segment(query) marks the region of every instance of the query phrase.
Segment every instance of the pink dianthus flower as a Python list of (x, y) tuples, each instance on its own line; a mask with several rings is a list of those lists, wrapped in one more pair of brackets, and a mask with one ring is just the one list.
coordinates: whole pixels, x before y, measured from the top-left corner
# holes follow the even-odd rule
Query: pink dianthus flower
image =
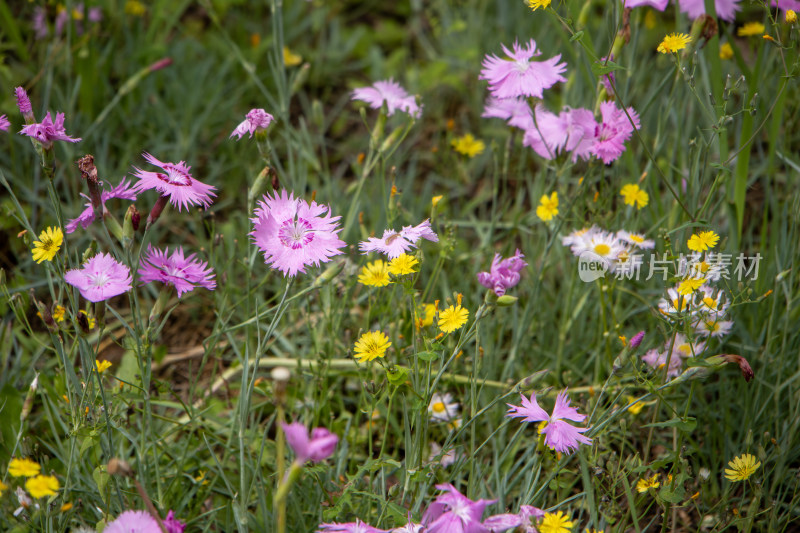
[(248, 112), (244, 121), (239, 124), (231, 134), (230, 138), (237, 136), (238, 140), (248, 132), (250, 139), (257, 130), (266, 130), (274, 119), (274, 117), (263, 109), (258, 108), (256, 109), (252, 109)]
[(389, 259), (393, 259), (405, 253), (412, 248), (415, 248), (418, 241), (423, 238), (434, 242), (438, 242), (438, 237), (431, 227), (430, 221), (427, 219), (416, 226), (404, 226), (399, 232), (389, 229), (385, 230), (381, 238), (370, 237), (367, 241), (363, 241), (359, 243), (359, 248), (364, 254), (374, 251), (380, 252), (386, 254)]
[(315, 463), (322, 461), (333, 455), (338, 441), (338, 436), (332, 433), (325, 428), (321, 427), (314, 428), (311, 432), (310, 438), (304, 424), (297, 422), (289, 424), (281, 423), (288, 444), (296, 454), (296, 462), (302, 464), (309, 460)]
[(41, 123), (35, 123), (29, 124), (23, 127), (20, 133), (36, 139), (46, 146), (57, 140), (75, 143), (81, 141), (81, 138), (73, 138), (67, 135), (64, 126), (65, 114), (60, 112), (56, 114), (56, 119), (54, 123), (49, 111)]
[(376, 528), (357, 519), (356, 521), (351, 523), (324, 523), (320, 524), (317, 533), (387, 533), (387, 530), (383, 530)]
[(521, 505), (519, 513), (515, 514), (501, 514), (488, 517), (483, 523), (493, 533), (500, 533), (511, 529), (525, 533), (538, 533), (534, 523), (545, 515), (543, 510), (533, 506), (527, 505)]
[(410, 95), (396, 82), (391, 79), (388, 80), (375, 82), (372, 86), (354, 89), (351, 99), (365, 101), (373, 108), (380, 109), (385, 101), (387, 106), (387, 116), (393, 115), (395, 111), (399, 110), (407, 113), (416, 118), (420, 118), (421, 110), (417, 104), (414, 96)]
[[(740, 10), (739, 0), (715, 0), (715, 8), (718, 17), (726, 21), (731, 22), (735, 19), (736, 12)], [(696, 19), (705, 13), (705, 7), (704, 0), (678, 0), (680, 11), (687, 13), (691, 19)]]
[(529, 400), (521, 394), (521, 407), (508, 403), (509, 409), (506, 416), (523, 418), (523, 422), (547, 422), (546, 426), (539, 432), (545, 436), (545, 444), (556, 451), (569, 454), (576, 450), (581, 443), (591, 445), (592, 439), (581, 434), (591, 428), (580, 428), (573, 426), (564, 420), (569, 420), (581, 423), (587, 416), (579, 414), (575, 408), (569, 406), (570, 402), (566, 390), (558, 394), (552, 415), (548, 415), (537, 403), (535, 391)]
[(591, 153), (601, 159), (605, 164), (609, 164), (618, 158), (626, 149), (625, 144), (632, 136), (634, 129), (640, 129), (639, 116), (632, 107), (627, 107), (627, 114), (612, 101), (603, 101), (600, 106), (602, 121), (597, 127), (594, 138), (594, 142), (591, 148)]
[(140, 179), (133, 188), (137, 194), (150, 189), (155, 189), (163, 196), (168, 197), (170, 202), (180, 210), (191, 205), (201, 205), (206, 209), (212, 202), (212, 197), (216, 196), (214, 186), (205, 184), (195, 179), (189, 172), (191, 168), (182, 161), (178, 163), (163, 162), (146, 152), (142, 155), (149, 163), (161, 168), (165, 172), (158, 172), (144, 171), (136, 167), (134, 175)]
[(66, 272), (64, 278), (66, 282), (78, 288), (83, 297), (92, 302), (103, 301), (124, 293), (130, 290), (132, 280), (129, 268), (125, 265), (118, 262), (109, 254), (100, 253), (86, 261), (81, 269), (73, 269)]
[(653, 8), (659, 11), (664, 11), (669, 1), (670, 0), (620, 0), (624, 8), (633, 8), (643, 6), (648, 6)]
[(506, 290), (518, 284), (520, 280), (520, 271), (528, 264), (523, 260), (524, 255), (517, 249), (513, 256), (506, 258), (502, 258), (499, 253), (495, 255), (489, 272), (480, 272), (477, 276), (479, 283), (485, 287), (492, 289), (498, 297), (504, 295)]
[(142, 284), (158, 281), (176, 288), (178, 297), (193, 290), (196, 286), (200, 286), (213, 291), (216, 287), (215, 275), (212, 269), (208, 267), (207, 263), (195, 258), (195, 253), (185, 257), (182, 247), (178, 247), (172, 254), (168, 256), (168, 250), (159, 250), (149, 246), (146, 255), (142, 260), (138, 272), (139, 277)]
[(130, 510), (122, 513), (113, 521), (107, 524), (103, 533), (162, 533), (161, 529), (157, 521), (151, 515), (144, 511), (134, 511)]
[(483, 62), (483, 68), (478, 79), (486, 79), (489, 83), (489, 89), (494, 97), (501, 98), (508, 98), (524, 96), (542, 98), (544, 90), (552, 87), (555, 83), (568, 81), (561, 74), (566, 71), (566, 62), (559, 63), (561, 54), (544, 61), (531, 61), (532, 58), (540, 56), (542, 52), (537, 50), (535, 41), (531, 39), (525, 48), (516, 41), (511, 52), (505, 45), (501, 46), (509, 59), (502, 59), (492, 55), (487, 55)]
[(0, 131), (6, 131), (8, 130), (10, 126), (10, 122), (5, 114), (1, 115), (0, 116)]
[(169, 511), (166, 517), (163, 521), (163, 523), (168, 533), (183, 533), (186, 527), (186, 525), (175, 517), (173, 510), (169, 510)]
[(440, 484), (435, 487), (443, 491), (427, 509), (423, 516), (422, 523), (426, 528), (426, 533), (489, 533), (489, 529), (482, 524), (482, 517), (485, 507), (495, 502), (497, 500), (483, 500), (473, 501), (463, 495), (451, 484)]
[(263, 196), (254, 212), (255, 217), (251, 219), (255, 227), (250, 234), (254, 242), (264, 254), (265, 263), (291, 277), (295, 276), (298, 272), (304, 273), (306, 266), (312, 264), (316, 266), (323, 262), (328, 262), (331, 257), (342, 253), (340, 249), (347, 245), (336, 235), (342, 229), (338, 227), (339, 216), (331, 216), (329, 207), (312, 201), (310, 204), (282, 190), (279, 194), (276, 190), (273, 196)]
[[(103, 206), (103, 210), (105, 213), (105, 201), (115, 198), (136, 201), (137, 195), (124, 177), (120, 184), (110, 190), (103, 190), (101, 194), (101, 202)], [(85, 194), (80, 194), (90, 201), (85, 204), (85, 208), (78, 217), (69, 221), (65, 227), (66, 233), (73, 233), (79, 225), (84, 229), (88, 228), (94, 220), (95, 215), (91, 201)]]

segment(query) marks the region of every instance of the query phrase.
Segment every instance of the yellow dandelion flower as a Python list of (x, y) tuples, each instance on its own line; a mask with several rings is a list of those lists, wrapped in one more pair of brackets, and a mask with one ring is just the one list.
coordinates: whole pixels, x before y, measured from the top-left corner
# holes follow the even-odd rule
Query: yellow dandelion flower
[(432, 304), (425, 304), (423, 310), (422, 309), (424, 316), (421, 318), (419, 318), (419, 323), (420, 327), (426, 327), (432, 325), (437, 311), (436, 305)]
[(52, 312), (52, 316), (56, 322), (60, 323), (65, 320), (65, 311), (66, 311), (64, 307), (60, 305), (56, 305)]
[(285, 66), (289, 67), (296, 66), (302, 63), (302, 56), (299, 55), (292, 52), (288, 47), (284, 46), (282, 51), (283, 55), (283, 59)]
[(56, 494), (60, 487), (58, 479), (54, 476), (37, 475), (39, 476), (28, 479), (25, 484), (25, 488), (32, 497), (37, 499)]
[(376, 359), (385, 357), (385, 352), (392, 344), (383, 332), (377, 331), (364, 333), (355, 344), (355, 356), (358, 361), (362, 363)]
[(649, 197), (648, 193), (640, 188), (638, 184), (625, 184), (620, 191), (620, 195), (623, 197), (625, 205), (636, 206), (638, 210), (648, 205), (649, 201)]
[(537, 206), (536, 213), (539, 218), (544, 221), (549, 221), (558, 215), (558, 205), (559, 205), (557, 192), (555, 190), (550, 196), (544, 195), (541, 197), (539, 206)]
[(39, 241), (33, 241), (34, 247), (32, 253), (33, 260), (40, 264), (43, 261), (51, 261), (60, 249), (63, 242), (63, 233), (60, 227), (49, 227), (39, 235)]
[(36, 462), (26, 458), (14, 458), (9, 462), (8, 469), (8, 473), (13, 477), (30, 477), (37, 476), (40, 472), (40, 465)]
[(761, 464), (760, 461), (757, 461), (756, 457), (750, 454), (744, 454), (735, 458), (728, 463), (729, 469), (725, 469), (725, 477), (731, 481), (742, 481), (746, 480), (754, 474)]
[(128, 0), (125, 4), (124, 9), (124, 13), (135, 16), (141, 16), (145, 14), (147, 9), (145, 5), (141, 2), (137, 0)]
[(436, 195), (438, 196), (434, 196), (431, 200), (431, 206), (434, 210), (443, 198), (443, 195)]
[(660, 483), (658, 480), (658, 475), (654, 474), (651, 478), (645, 478), (639, 479), (636, 485), (636, 488), (639, 493), (647, 492), (650, 488), (654, 489), (659, 487)]
[(97, 360), (96, 358), (95, 362), (97, 369), (98, 373), (102, 373), (106, 370), (112, 366), (112, 363), (106, 360)]
[(720, 46), (719, 55), (720, 59), (727, 60), (731, 59), (734, 55), (733, 49), (730, 43), (726, 42)]
[(79, 310), (79, 314), (86, 316), (89, 329), (94, 329), (96, 322), (95, 318), (91, 316), (84, 310)]
[(401, 254), (401, 255), (391, 260), (388, 266), (388, 272), (393, 275), (398, 276), (413, 274), (417, 271), (413, 268), (419, 263), (415, 257), (408, 254)]
[(381, 260), (377, 260), (363, 267), (361, 273), (358, 278), (359, 283), (369, 286), (380, 287), (388, 285), (391, 281), (389, 274), (389, 264)]
[(679, 33), (667, 34), (657, 48), (657, 51), (661, 53), (672, 53), (685, 48), (691, 41), (689, 34)]
[(793, 24), (797, 22), (797, 15), (795, 11), (790, 9), (786, 11), (785, 15), (785, 19), (786, 23), (791, 24)]
[(559, 511), (556, 513), (546, 513), (537, 529), (542, 533), (569, 533), (573, 526), (573, 522), (569, 520), (569, 517), (563, 511)]
[(690, 250), (699, 252), (714, 248), (718, 242), (719, 236), (713, 231), (705, 231), (698, 234), (693, 234), (688, 241), (687, 245)]
[(705, 278), (692, 279), (694, 278), (690, 278), (684, 280), (679, 283), (677, 290), (679, 294), (684, 296), (689, 295), (700, 288), (705, 282)]
[(445, 333), (450, 333), (459, 329), (468, 321), (469, 311), (460, 305), (456, 306), (451, 306), (439, 313), (439, 318), (438, 325), (441, 331)]
[(755, 22), (749, 22), (738, 28), (737, 35), (741, 37), (754, 36), (762, 35), (765, 31), (765, 27), (762, 23), (753, 21)]
[(534, 12), (538, 9), (545, 9), (550, 6), (552, 0), (527, 0), (527, 4)]
[(73, 508), (73, 504), (70, 502), (66, 502), (68, 503), (64, 503), (60, 508), (61, 513), (62, 512), (66, 512), (72, 509)]
[(484, 151), (485, 145), (482, 140), (477, 139), (476, 140), (472, 134), (465, 134), (464, 136), (454, 139), (451, 143), (455, 151), (472, 158)]
[[(627, 410), (633, 415), (637, 415), (641, 412), (645, 405), (645, 403), (640, 401), (630, 406)], [(626, 396), (626, 402), (630, 404), (636, 399), (632, 396)]]

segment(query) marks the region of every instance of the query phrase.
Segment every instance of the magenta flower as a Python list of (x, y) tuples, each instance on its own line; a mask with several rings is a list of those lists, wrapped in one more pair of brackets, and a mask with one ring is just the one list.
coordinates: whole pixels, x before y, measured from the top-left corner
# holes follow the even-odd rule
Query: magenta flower
[(532, 58), (540, 56), (543, 52), (537, 51), (535, 40), (530, 40), (527, 47), (522, 47), (515, 41), (513, 48), (513, 53), (503, 44), (504, 53), (511, 59), (501, 59), (493, 55), (487, 55), (483, 62), (483, 69), (479, 77), (488, 81), (491, 94), (498, 98), (508, 98), (524, 96), (542, 98), (544, 90), (552, 87), (555, 83), (568, 81), (560, 74), (566, 71), (566, 63), (559, 63), (561, 54), (544, 61), (531, 61)]
[(578, 428), (564, 421), (569, 420), (581, 423), (587, 416), (579, 414), (575, 408), (569, 407), (570, 401), (565, 390), (558, 394), (552, 415), (548, 415), (537, 403), (535, 392), (531, 394), (530, 401), (521, 394), (521, 407), (508, 403), (509, 409), (506, 416), (511, 417), (521, 417), (523, 422), (547, 422), (546, 426), (539, 432), (545, 436), (545, 444), (556, 451), (569, 454), (578, 448), (580, 443), (591, 445), (592, 439), (581, 434), (591, 428)]
[(627, 108), (627, 114), (612, 101), (605, 101), (600, 104), (602, 120), (601, 124), (597, 127), (591, 153), (601, 159), (605, 164), (609, 164), (618, 158), (625, 150), (625, 142), (631, 138), (634, 130), (640, 128), (639, 116), (632, 107)]
[(1, 115), (0, 116), (0, 131), (6, 131), (8, 130), (10, 126), (10, 122), (5, 114)]
[[(103, 190), (101, 194), (101, 202), (103, 206), (103, 212), (106, 213), (105, 205), (105, 201), (115, 198), (134, 201), (138, 198), (124, 177), (120, 183), (109, 191)], [(71, 220), (66, 224), (65, 229), (67, 233), (73, 233), (79, 225), (84, 229), (88, 228), (94, 220), (95, 215), (91, 201), (85, 194), (80, 194), (90, 201), (85, 204), (85, 208), (77, 218)]]
[(273, 196), (263, 196), (254, 212), (255, 217), (251, 219), (255, 228), (250, 234), (254, 242), (264, 254), (265, 263), (291, 277), (300, 272), (304, 273), (307, 265), (313, 264), (318, 267), (321, 262), (328, 262), (331, 257), (342, 253), (340, 249), (346, 245), (337, 235), (341, 228), (337, 227), (340, 216), (332, 217), (328, 206), (318, 204), (312, 201), (310, 205), (306, 202), (282, 190), (280, 195), (275, 191)]
[(142, 259), (138, 273), (142, 284), (158, 281), (176, 288), (178, 297), (193, 290), (196, 286), (200, 286), (213, 291), (216, 287), (215, 275), (212, 269), (206, 263), (195, 258), (195, 253), (185, 257), (182, 247), (178, 247), (172, 254), (168, 256), (168, 250), (155, 249), (148, 245), (147, 255)]
[(287, 442), (296, 454), (295, 462), (302, 464), (309, 460), (316, 463), (320, 462), (329, 457), (334, 453), (338, 440), (338, 436), (332, 433), (325, 428), (319, 427), (312, 429), (310, 437), (303, 423), (295, 422), (290, 424), (282, 423), (281, 425), (285, 434)]
[(376, 528), (357, 519), (356, 522), (350, 523), (324, 523), (320, 524), (317, 533), (387, 533), (387, 530), (383, 530)]
[(632, 349), (637, 348), (641, 343), (645, 335), (645, 331), (640, 331), (632, 337), (628, 346)]
[(400, 232), (389, 229), (385, 230), (381, 238), (370, 237), (367, 241), (363, 241), (359, 243), (359, 247), (364, 254), (374, 251), (380, 252), (386, 254), (391, 260), (405, 253), (411, 248), (415, 248), (418, 241), (423, 238), (434, 242), (438, 242), (438, 237), (435, 232), (431, 229), (430, 221), (427, 219), (416, 226), (404, 226)]
[(189, 172), (191, 167), (187, 165), (182, 161), (176, 164), (168, 162), (162, 162), (146, 152), (142, 155), (150, 163), (161, 168), (165, 172), (156, 172), (144, 171), (136, 167), (134, 176), (141, 179), (135, 184), (134, 189), (137, 194), (150, 189), (155, 189), (163, 196), (168, 197), (170, 202), (180, 210), (185, 206), (188, 210), (188, 205), (201, 205), (206, 209), (212, 202), (212, 197), (216, 196), (214, 186), (207, 185), (193, 178)]
[(435, 487), (445, 492), (437, 497), (434, 502), (430, 504), (423, 516), (422, 522), (426, 529), (426, 533), (488, 533), (490, 530), (482, 524), (482, 517), (485, 507), (495, 502), (497, 500), (483, 500), (473, 501), (460, 493), (452, 484), (440, 484)]
[(399, 110), (409, 114), (415, 118), (419, 118), (421, 114), (421, 108), (417, 104), (414, 96), (410, 95), (396, 82), (391, 79), (388, 80), (375, 82), (372, 86), (354, 89), (351, 99), (365, 101), (374, 109), (380, 109), (385, 101), (387, 106), (387, 116), (393, 115), (395, 111)]
[(664, 11), (669, 1), (670, 0), (620, 0), (624, 8), (633, 8), (641, 6), (648, 6), (653, 8), (659, 11)]
[[(738, 4), (739, 0), (715, 0), (715, 8), (718, 17), (731, 23), (735, 19), (735, 15), (741, 8)], [(680, 11), (687, 13), (691, 19), (695, 19), (706, 13), (705, 10), (704, 0), (678, 0)]]
[(24, 88), (20, 86), (15, 88), (15, 95), (17, 99), (17, 104), (20, 111), (26, 118), (30, 115), (32, 117), (33, 115), (32, 106), (29, 98)]
[(83, 297), (92, 302), (103, 301), (124, 293), (132, 288), (130, 271), (128, 267), (118, 262), (109, 254), (99, 253), (85, 262), (82, 269), (73, 269), (66, 272), (64, 278), (66, 282), (78, 288)]
[(20, 133), (36, 139), (46, 146), (57, 140), (75, 143), (81, 141), (81, 138), (73, 138), (67, 135), (65, 131), (64, 124), (65, 117), (64, 113), (57, 113), (55, 122), (54, 123), (48, 111), (41, 123), (34, 123), (24, 126)]
[(492, 289), (498, 297), (504, 295), (506, 290), (518, 284), (520, 280), (520, 272), (527, 264), (523, 259), (524, 257), (517, 248), (513, 256), (504, 259), (496, 253), (489, 272), (480, 272), (477, 276), (479, 283), (485, 287)]
[(162, 533), (161, 529), (157, 521), (151, 515), (144, 511), (131, 511), (130, 510), (122, 513), (113, 521), (106, 525), (103, 533)]
[(538, 533), (534, 523), (545, 515), (544, 511), (536, 507), (528, 505), (521, 505), (519, 513), (515, 514), (502, 514), (490, 516), (482, 523), (493, 533), (499, 533), (513, 529), (517, 532), (517, 528), (524, 533)]
[(163, 521), (163, 523), (168, 533), (183, 533), (186, 527), (185, 523), (181, 522), (176, 517), (175, 519), (174, 512), (170, 509), (166, 517)]
[(274, 117), (263, 109), (257, 108), (259, 109), (252, 109), (246, 114), (246, 119), (237, 126), (230, 136), (230, 138), (237, 136), (239, 141), (244, 134), (249, 133), (250, 139), (257, 130), (266, 130), (270, 124), (274, 119)]
[(800, 11), (800, 0), (771, 0), (771, 5), (785, 12), (787, 10)]

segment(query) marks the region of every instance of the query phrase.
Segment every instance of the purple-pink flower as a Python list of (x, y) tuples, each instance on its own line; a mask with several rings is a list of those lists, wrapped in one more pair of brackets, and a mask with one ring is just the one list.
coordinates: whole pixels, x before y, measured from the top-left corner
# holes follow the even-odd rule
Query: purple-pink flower
[(426, 529), (426, 533), (489, 533), (489, 529), (482, 524), (482, 517), (485, 507), (495, 502), (497, 500), (483, 500), (473, 501), (463, 495), (451, 484), (440, 484), (435, 487), (443, 492), (429, 506), (423, 516), (422, 522)]
[(370, 237), (367, 241), (363, 241), (359, 243), (359, 248), (364, 254), (374, 251), (380, 252), (386, 254), (389, 259), (393, 259), (405, 253), (411, 248), (415, 248), (418, 241), (423, 238), (433, 242), (438, 242), (438, 237), (431, 227), (430, 221), (427, 219), (416, 226), (404, 226), (399, 232), (389, 229), (385, 230), (381, 238)]
[(499, 253), (495, 255), (489, 272), (480, 272), (477, 276), (479, 283), (485, 287), (492, 289), (498, 297), (504, 295), (506, 290), (518, 284), (520, 280), (520, 271), (528, 264), (523, 260), (524, 255), (517, 249), (513, 256), (506, 258), (502, 258)]
[(58, 140), (75, 143), (81, 141), (81, 138), (73, 138), (67, 135), (64, 126), (65, 114), (58, 112), (54, 123), (48, 111), (41, 123), (34, 123), (24, 126), (20, 133), (36, 139), (46, 145)]
[[(729, 22), (735, 20), (735, 14), (742, 8), (738, 5), (739, 0), (715, 0), (715, 8), (718, 17)], [(680, 11), (687, 13), (691, 19), (696, 19), (705, 13), (705, 7), (704, 0), (678, 0)]]
[(166, 517), (163, 521), (163, 523), (168, 533), (184, 533), (186, 525), (175, 517), (173, 510), (169, 510), (169, 511)]
[(537, 533), (538, 531), (535, 526), (536, 520), (543, 517), (546, 513), (541, 509), (528, 505), (521, 505), (519, 513), (515, 514), (501, 514), (488, 517), (483, 523), (493, 533), (501, 533), (505, 531), (513, 529), (525, 533)]
[(625, 150), (625, 144), (632, 136), (634, 129), (640, 129), (639, 116), (632, 107), (627, 107), (627, 113), (618, 107), (614, 101), (603, 101), (600, 106), (602, 120), (596, 130), (592, 147), (590, 152), (601, 159), (605, 164), (609, 164), (618, 158)]
[(146, 256), (142, 259), (138, 273), (141, 284), (145, 284), (156, 281), (176, 287), (178, 297), (193, 290), (196, 286), (200, 286), (213, 291), (216, 287), (215, 275), (212, 269), (208, 267), (207, 263), (195, 258), (195, 253), (185, 257), (182, 247), (178, 247), (172, 254), (168, 256), (168, 250), (155, 249), (148, 245)]
[(786, 10), (800, 11), (800, 0), (771, 0), (771, 5), (785, 12)]
[(508, 403), (509, 409), (506, 416), (523, 418), (522, 422), (547, 422), (546, 426), (539, 431), (545, 436), (545, 444), (556, 451), (569, 454), (578, 448), (579, 444), (591, 445), (592, 439), (581, 434), (591, 429), (575, 427), (564, 421), (569, 420), (577, 422), (581, 422), (587, 417), (578, 413), (576, 409), (569, 406), (570, 401), (565, 390), (557, 395), (555, 406), (552, 415), (548, 415), (537, 403), (535, 391), (529, 400), (521, 394), (521, 407)]
[(100, 253), (86, 261), (81, 269), (73, 269), (66, 272), (64, 278), (66, 282), (78, 288), (83, 297), (92, 302), (103, 301), (124, 293), (130, 290), (132, 280), (129, 268), (118, 262), (109, 254)]
[(535, 41), (531, 39), (526, 47), (521, 46), (515, 41), (512, 52), (505, 45), (501, 46), (509, 59), (502, 59), (492, 55), (487, 55), (483, 62), (483, 68), (478, 79), (486, 79), (489, 83), (489, 89), (496, 98), (531, 97), (542, 98), (544, 90), (552, 87), (555, 83), (568, 81), (561, 74), (566, 71), (566, 63), (559, 63), (561, 54), (544, 61), (530, 61), (535, 57), (541, 56), (542, 52), (537, 50)]
[(639, 332), (632, 337), (630, 341), (629, 346), (631, 349), (636, 348), (640, 345), (645, 335), (645, 331), (644, 330)]
[(1, 115), (0, 116), (0, 131), (6, 131), (8, 130), (10, 126), (10, 122), (5, 114)]
[(298, 422), (289, 424), (281, 423), (288, 444), (296, 454), (295, 462), (302, 464), (309, 460), (316, 463), (324, 460), (329, 457), (334, 453), (339, 437), (325, 428), (319, 427), (312, 429), (310, 437), (304, 425)]
[(633, 8), (641, 6), (649, 6), (659, 11), (664, 11), (669, 1), (670, 0), (621, 0), (621, 2), (625, 8)]
[(250, 234), (254, 242), (264, 254), (265, 263), (291, 277), (295, 276), (298, 272), (304, 273), (306, 266), (312, 264), (316, 266), (323, 262), (328, 262), (331, 257), (343, 253), (340, 249), (347, 245), (336, 235), (342, 229), (338, 227), (339, 216), (331, 216), (329, 207), (312, 201), (310, 205), (306, 202), (282, 190), (279, 195), (275, 190), (273, 196), (263, 196), (254, 212), (255, 217), (251, 219), (255, 228)]
[(356, 521), (351, 523), (324, 523), (320, 524), (317, 533), (387, 533), (387, 530), (383, 530), (376, 528), (357, 519)]
[(206, 209), (212, 202), (212, 197), (216, 196), (214, 186), (205, 184), (195, 179), (190, 173), (190, 168), (183, 160), (178, 163), (163, 162), (146, 152), (142, 155), (150, 163), (161, 168), (165, 172), (156, 172), (144, 171), (136, 167), (134, 176), (140, 179), (133, 188), (137, 194), (150, 189), (155, 189), (163, 196), (168, 197), (170, 202), (180, 210), (191, 205), (201, 205)]
[(373, 108), (380, 109), (385, 101), (387, 106), (387, 116), (393, 115), (395, 111), (399, 110), (407, 113), (418, 119), (421, 113), (421, 108), (417, 105), (415, 97), (407, 93), (398, 83), (391, 79), (384, 81), (377, 81), (371, 86), (354, 89), (352, 96), (352, 100), (359, 100), (367, 102)]
[(113, 521), (107, 524), (103, 533), (162, 533), (159, 524), (151, 515), (144, 511), (133, 511), (129, 510), (122, 513)]
[(537, 154), (546, 159), (552, 159), (559, 153), (563, 151), (572, 152), (572, 160), (579, 158), (586, 159), (590, 158), (597, 124), (591, 111), (583, 108), (573, 109), (565, 108), (558, 116), (549, 111), (542, 105), (538, 105), (535, 111), (535, 120), (525, 132), (523, 139), (523, 145), (531, 147)]
[(257, 130), (266, 130), (274, 119), (274, 117), (263, 109), (255, 108), (249, 111), (246, 116), (246, 119), (237, 126), (230, 136), (230, 138), (237, 136), (239, 141), (246, 133), (249, 133), (250, 139)]
[[(135, 201), (137, 196), (125, 178), (115, 187), (110, 190), (103, 190), (101, 194), (101, 202), (103, 206), (103, 211), (105, 214), (105, 201), (115, 198)], [(94, 220), (95, 216), (91, 200), (85, 194), (80, 194), (89, 201), (85, 204), (85, 208), (78, 217), (69, 221), (65, 227), (66, 233), (73, 233), (79, 225), (84, 229), (88, 228)]]

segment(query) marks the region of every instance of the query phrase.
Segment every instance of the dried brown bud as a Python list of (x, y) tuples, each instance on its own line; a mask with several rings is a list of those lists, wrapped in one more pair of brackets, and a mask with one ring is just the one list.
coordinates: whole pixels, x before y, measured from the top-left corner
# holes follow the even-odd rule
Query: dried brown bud
[(132, 476), (133, 472), (130, 466), (126, 461), (116, 458), (112, 458), (107, 465), (107, 472), (111, 475), (115, 475)]

